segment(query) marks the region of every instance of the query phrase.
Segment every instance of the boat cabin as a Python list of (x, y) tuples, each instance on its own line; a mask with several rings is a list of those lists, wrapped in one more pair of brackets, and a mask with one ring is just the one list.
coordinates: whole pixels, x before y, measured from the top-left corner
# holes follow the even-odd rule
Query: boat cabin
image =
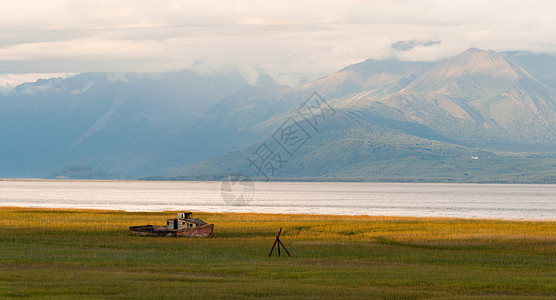
[(177, 216), (178, 219), (189, 219), (191, 217), (192, 213), (193, 212), (181, 212), (183, 213), (178, 213)]
[(173, 219), (167, 219), (167, 226), (166, 224), (167, 229), (174, 229), (176, 230), (190, 228), (194, 228), (201, 225), (205, 225), (207, 223), (199, 219), (191, 218), (192, 213), (190, 212), (184, 212), (182, 213), (178, 213), (177, 218)]

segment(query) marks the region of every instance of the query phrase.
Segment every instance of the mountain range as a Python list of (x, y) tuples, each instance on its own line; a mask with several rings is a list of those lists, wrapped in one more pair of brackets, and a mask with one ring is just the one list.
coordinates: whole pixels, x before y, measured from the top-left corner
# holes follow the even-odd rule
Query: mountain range
[(76, 164), (91, 174), (105, 174), (111, 178), (192, 179), (217, 177), (229, 173), (243, 173), (261, 180), (332, 180), (495, 182), (556, 182), (556, 56), (526, 52), (496, 52), (471, 48), (456, 56), (437, 62), (412, 62), (393, 60), (367, 60), (298, 88), (280, 86), (266, 76), (257, 84), (250, 84), (237, 72), (203, 75), (190, 71), (139, 74), (85, 73), (65, 79), (57, 78), (22, 84), (0, 99), (0, 140), (3, 146), (0, 152), (0, 177), (65, 177), (61, 172)]

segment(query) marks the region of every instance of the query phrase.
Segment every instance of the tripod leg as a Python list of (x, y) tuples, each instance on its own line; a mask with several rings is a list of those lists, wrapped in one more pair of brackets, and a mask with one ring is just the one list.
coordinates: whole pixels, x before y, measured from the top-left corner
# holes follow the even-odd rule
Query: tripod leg
[(275, 241), (268, 256), (269, 257), (271, 257), (273, 251), (276, 245), (278, 240), (275, 240)]
[(278, 242), (277, 249), (278, 249), (278, 253), (279, 257), (281, 257), (280, 248), (280, 244), (281, 244), (279, 239), (275, 240)]
[(288, 256), (292, 257), (291, 256), (289, 252), (282, 242), (279, 240), (278, 239), (279, 245), (279, 246), (281, 245), (284, 249), (288, 255)]

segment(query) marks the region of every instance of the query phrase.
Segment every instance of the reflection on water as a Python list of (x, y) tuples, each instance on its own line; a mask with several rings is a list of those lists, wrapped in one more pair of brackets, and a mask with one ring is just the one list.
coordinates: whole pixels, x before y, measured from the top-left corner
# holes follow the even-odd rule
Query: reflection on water
[(267, 182), (255, 182), (255, 195), (247, 206), (228, 205), (223, 199), (220, 192), (221, 182), (111, 182), (59, 181), (0, 181), (0, 206), (112, 209), (134, 211), (184, 210), (216, 212), (306, 213), (311, 214), (419, 216), (481, 218), (533, 219), (556, 219), (556, 185), (477, 184), (407, 183), (331, 183)]

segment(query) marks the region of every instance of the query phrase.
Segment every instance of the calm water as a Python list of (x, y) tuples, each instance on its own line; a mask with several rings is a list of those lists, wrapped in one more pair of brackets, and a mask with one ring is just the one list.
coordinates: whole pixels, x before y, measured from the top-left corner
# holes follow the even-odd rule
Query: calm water
[[(556, 219), (556, 185), (470, 184), (372, 183), (302, 183), (282, 182), (276, 183), (254, 182), (254, 194), (247, 205), (230, 205), (225, 202), (221, 193), (221, 182), (79, 182), (29, 181), (0, 181), (0, 206), (113, 209), (135, 211), (183, 210), (215, 212), (305, 213), (322, 214), (355, 215), (429, 216), (444, 217), (530, 219)], [(225, 195), (241, 193), (244, 189), (237, 184), (231, 192)]]

